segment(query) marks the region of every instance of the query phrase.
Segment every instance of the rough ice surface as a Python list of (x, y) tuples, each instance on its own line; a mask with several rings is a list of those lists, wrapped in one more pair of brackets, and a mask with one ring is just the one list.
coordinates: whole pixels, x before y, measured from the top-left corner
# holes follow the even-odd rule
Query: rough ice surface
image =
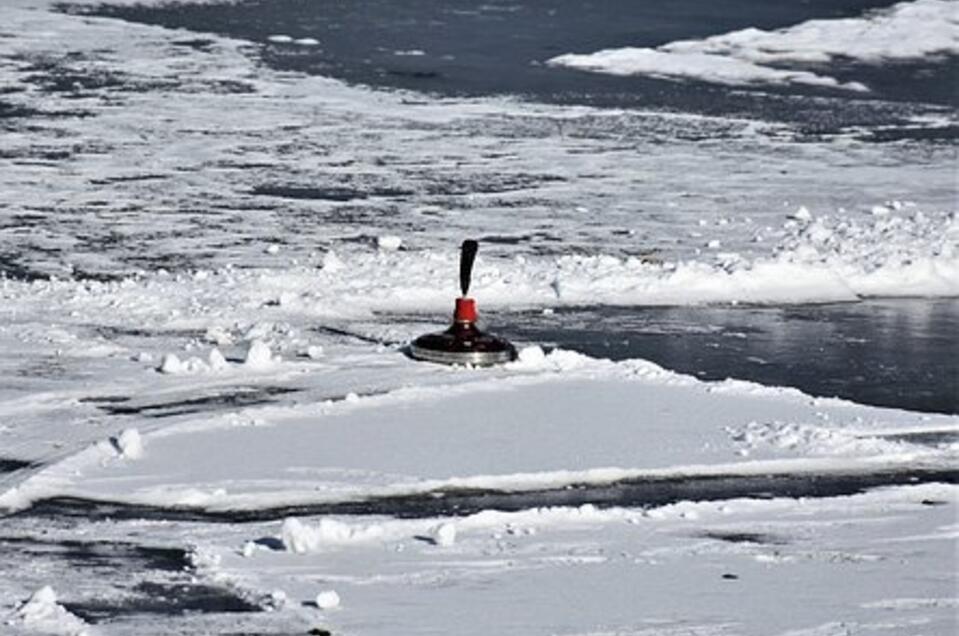
[[(867, 406), (739, 381), (703, 382), (642, 360), (606, 361), (523, 342), (518, 361), (495, 369), (446, 368), (407, 360), (401, 346), (428, 328), (425, 312), (447, 315), (456, 290), (456, 247), (465, 235), (483, 240), (472, 291), (484, 307), (537, 310), (597, 303), (616, 305), (848, 302), (874, 297), (959, 295), (959, 227), (955, 215), (954, 146), (937, 143), (864, 143), (862, 129), (833, 130), (819, 137), (770, 121), (379, 92), (322, 78), (275, 72), (251, 59), (253, 43), (50, 11), (42, 0), (8, 0), (0, 10), (0, 112), (42, 111), (5, 128), (0, 160), (0, 267), (0, 461), (0, 508), (23, 514), (3, 517), (0, 558), (0, 616), (11, 633), (193, 634), (197, 633), (496, 634), (821, 635), (955, 632), (956, 485), (947, 482), (898, 485), (843, 496), (685, 499), (661, 505), (535, 505), (537, 493), (576, 493), (626, 483), (873, 474), (952, 470), (957, 463), (959, 418)], [(918, 0), (847, 20), (816, 20), (775, 31), (744, 30), (638, 52), (609, 53), (584, 63), (728, 83), (808, 84), (848, 89), (841, 99), (857, 98), (869, 84), (841, 83), (819, 65), (841, 54), (861, 63), (956, 53), (954, 3)], [(135, 613), (125, 604), (144, 581), (148, 588), (199, 585), (235, 594), (263, 612)], [(328, 512), (384, 500), (442, 505), (444, 497), (485, 492), (534, 497), (530, 508), (402, 517)], [(132, 549), (160, 548), (190, 557), (167, 570), (111, 570), (103, 561)], [(35, 75), (50, 73), (118, 79), (69, 91), (40, 91)], [(80, 508), (68, 518), (32, 516), (32, 507), (65, 497)], [(64, 607), (110, 607), (120, 608), (94, 629)], [(262, 38), (300, 55), (320, 42), (276, 32)], [(951, 126), (951, 113), (924, 114), (901, 126)], [(121, 517), (126, 505), (145, 506), (142, 520)], [(244, 514), (243, 524), (202, 516)]]
[(955, 0), (912, 0), (856, 18), (811, 20), (794, 26), (772, 31), (750, 28), (697, 40), (676, 41), (654, 48), (624, 48), (604, 50), (588, 54), (566, 54), (550, 59), (551, 64), (619, 75), (641, 74), (668, 77), (685, 77), (726, 84), (804, 84), (833, 87), (855, 91), (869, 91), (868, 86), (858, 82), (841, 82), (830, 76), (811, 71), (783, 67), (791, 64), (806, 65), (829, 62), (838, 57), (864, 63), (880, 63), (884, 61), (917, 59), (932, 55), (959, 55), (959, 14)]

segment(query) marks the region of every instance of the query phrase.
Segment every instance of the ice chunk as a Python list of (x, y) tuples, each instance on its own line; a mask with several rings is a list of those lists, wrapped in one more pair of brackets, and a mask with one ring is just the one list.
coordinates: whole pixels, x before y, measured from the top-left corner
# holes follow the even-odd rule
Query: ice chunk
[(247, 352), (244, 359), (244, 365), (250, 368), (258, 369), (270, 366), (274, 361), (270, 348), (266, 343), (258, 339), (254, 339), (249, 342)]
[(316, 539), (315, 532), (297, 519), (293, 518), (288, 518), (283, 523), (281, 530), (281, 540), (285, 548), (289, 551), (297, 553), (306, 553), (315, 547), (316, 543)]
[(130, 459), (140, 459), (143, 455), (143, 444), (141, 436), (136, 428), (129, 428), (124, 430), (116, 437), (116, 445), (122, 457)]
[(780, 68), (781, 63), (804, 63), (825, 64), (836, 58), (846, 58), (868, 63), (875, 63), (891, 59), (915, 59), (959, 52), (959, 40), (955, 36), (954, 22), (955, 4), (944, 0), (915, 0), (899, 3), (886, 10), (867, 13), (857, 18), (810, 20), (791, 27), (769, 31), (751, 27), (698, 40), (679, 40), (654, 48), (629, 47), (603, 50), (586, 55), (566, 54), (552, 59), (547, 63), (618, 75), (644, 74), (656, 77), (690, 78), (735, 85), (755, 83), (820, 85), (861, 92), (869, 89), (859, 82), (842, 82), (837, 78), (808, 71)]
[(525, 366), (537, 367), (545, 363), (546, 356), (542, 348), (535, 346), (531, 346), (525, 347), (518, 352), (518, 362)]
[(219, 370), (227, 368), (228, 364), (225, 358), (218, 348), (213, 348), (210, 352), (208, 358), (208, 362), (211, 369), (215, 370)]
[(332, 519), (322, 519), (318, 526), (308, 526), (292, 516), (284, 521), (281, 530), (280, 539), (286, 550), (299, 554), (318, 551), (324, 546), (338, 545), (362, 542), (378, 539), (383, 536), (383, 527), (377, 524), (366, 526), (354, 526)]
[(445, 547), (452, 546), (456, 540), (457, 530), (455, 525), (447, 522), (448, 523), (443, 523), (433, 529), (432, 536), (434, 543), (439, 546)]
[(157, 369), (160, 372), (166, 374), (178, 374), (184, 372), (184, 365), (177, 355), (169, 353), (163, 356), (161, 363)]
[(276, 35), (271, 35), (267, 38), (270, 42), (277, 43), (289, 43), (293, 42), (293, 38), (291, 36), (280, 34), (274, 34)]
[(340, 606), (341, 599), (335, 590), (326, 590), (318, 593), (315, 600), (317, 607), (323, 610), (328, 610), (336, 608)]
[(391, 235), (385, 235), (377, 238), (377, 245), (381, 250), (388, 251), (396, 251), (402, 246), (402, 240), (399, 236)]
[(325, 254), (322, 261), (322, 270), (330, 272), (335, 272), (341, 270), (345, 265), (341, 259), (337, 255), (333, 250)]

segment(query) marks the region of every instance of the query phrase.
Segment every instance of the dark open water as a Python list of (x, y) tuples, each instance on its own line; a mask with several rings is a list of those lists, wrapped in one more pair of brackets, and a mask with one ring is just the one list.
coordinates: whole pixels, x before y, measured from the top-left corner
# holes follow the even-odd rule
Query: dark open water
[(861, 403), (930, 412), (959, 413), (959, 299), (895, 299), (854, 303), (768, 307), (598, 307), (556, 310), (551, 316), (538, 313), (491, 316), (491, 327), (513, 339), (576, 350), (595, 357), (615, 359), (646, 358), (668, 368), (711, 381), (729, 377), (750, 380), (767, 385), (793, 386), (815, 396), (840, 397)]
[[(640, 77), (616, 77), (542, 65), (548, 59), (567, 52), (585, 53), (625, 46), (655, 46), (682, 39), (699, 38), (749, 27), (772, 30), (809, 20), (855, 17), (868, 10), (892, 6), (890, 0), (670, 0), (587, 0), (576, 2), (561, 0), (248, 0), (237, 3), (191, 5), (82, 7), (63, 4), (64, 10), (243, 38), (257, 44), (256, 56), (274, 68), (318, 74), (377, 87), (400, 88), (445, 95), (469, 96), (508, 94), (549, 102), (666, 109), (716, 115), (731, 115), (796, 123), (809, 133), (831, 132), (847, 126), (895, 125), (914, 112), (916, 104), (959, 105), (959, 58), (875, 66), (847, 62), (830, 64), (823, 70), (842, 81), (863, 80), (873, 91), (865, 98), (835, 90), (806, 87), (744, 89), (692, 81), (677, 81)], [(318, 39), (317, 46), (269, 42), (271, 35)], [(929, 135), (954, 137), (956, 130), (939, 128)], [(826, 103), (801, 99), (810, 95), (835, 97)], [(900, 138), (886, 129), (881, 140)], [(913, 126), (906, 135), (922, 135)], [(418, 55), (396, 55), (414, 50)]]

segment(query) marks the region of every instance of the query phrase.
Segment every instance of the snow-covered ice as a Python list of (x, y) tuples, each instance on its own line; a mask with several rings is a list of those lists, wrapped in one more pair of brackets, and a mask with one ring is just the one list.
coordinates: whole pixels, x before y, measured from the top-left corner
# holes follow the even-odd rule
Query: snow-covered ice
[(959, 54), (959, 14), (955, 0), (911, 0), (855, 18), (811, 20), (791, 27), (771, 31), (749, 28), (699, 40), (676, 41), (654, 48), (624, 48), (604, 50), (587, 54), (566, 54), (552, 58), (549, 63), (587, 70), (622, 75), (643, 74), (664, 77), (683, 77), (727, 84), (746, 84), (755, 83), (782, 84), (797, 83), (865, 92), (870, 89), (861, 82), (842, 82), (821, 72), (802, 70), (803, 66), (825, 64), (839, 58), (866, 64)]

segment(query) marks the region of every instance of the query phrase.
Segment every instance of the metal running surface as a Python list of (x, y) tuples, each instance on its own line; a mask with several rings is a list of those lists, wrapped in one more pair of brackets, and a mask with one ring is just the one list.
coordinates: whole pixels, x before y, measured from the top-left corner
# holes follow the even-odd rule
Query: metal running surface
[(514, 351), (510, 348), (498, 351), (439, 351), (421, 347), (411, 343), (410, 348), (410, 354), (413, 358), (424, 361), (450, 365), (490, 366), (509, 362), (514, 359)]

